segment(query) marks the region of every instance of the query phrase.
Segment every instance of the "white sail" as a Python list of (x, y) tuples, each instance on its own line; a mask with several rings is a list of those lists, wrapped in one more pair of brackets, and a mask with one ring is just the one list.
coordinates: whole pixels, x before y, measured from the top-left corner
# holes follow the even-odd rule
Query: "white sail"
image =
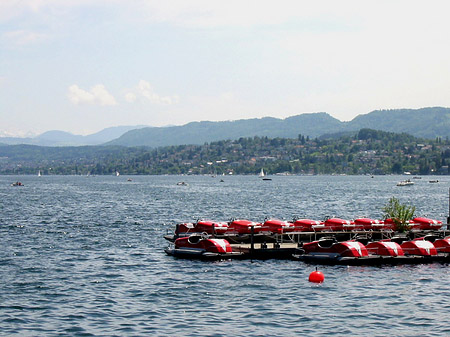
[(262, 168), (259, 174), (259, 177), (263, 177), (267, 174), (265, 174), (263, 169)]

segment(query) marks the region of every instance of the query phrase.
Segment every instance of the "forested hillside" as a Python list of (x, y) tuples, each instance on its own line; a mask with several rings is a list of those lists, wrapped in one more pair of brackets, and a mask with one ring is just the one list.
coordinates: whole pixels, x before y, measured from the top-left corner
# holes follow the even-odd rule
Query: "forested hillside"
[(414, 174), (449, 174), (448, 165), (450, 161), (450, 143), (448, 139), (425, 140), (406, 134), (397, 134), (367, 129), (363, 129), (351, 136), (347, 135), (337, 139), (311, 139), (302, 135), (292, 138), (251, 137), (208, 143), (201, 145), (184, 145), (164, 147), (156, 149), (141, 147), (132, 148), (112, 146), (55, 148), (30, 146), (0, 146), (0, 174), (35, 174), (39, 169), (44, 174), (112, 174), (118, 171), (123, 174), (256, 174), (263, 168), (270, 174), (397, 174), (408, 171)]
[(266, 118), (220, 122), (194, 122), (181, 126), (150, 128), (145, 128), (130, 131), (107, 144), (111, 145), (159, 147), (163, 146), (192, 144), (199, 145), (221, 140), (234, 140), (243, 137), (251, 137), (256, 136), (274, 138), (280, 137), (285, 138), (295, 138), (299, 134), (313, 138), (345, 132), (356, 132), (363, 128), (367, 128), (398, 133), (407, 133), (419, 137), (431, 139), (450, 137), (450, 108), (434, 107), (436, 108), (384, 110), (374, 111), (368, 114), (360, 115), (349, 122), (342, 122), (326, 113), (315, 113), (303, 114), (283, 119), (267, 117)]

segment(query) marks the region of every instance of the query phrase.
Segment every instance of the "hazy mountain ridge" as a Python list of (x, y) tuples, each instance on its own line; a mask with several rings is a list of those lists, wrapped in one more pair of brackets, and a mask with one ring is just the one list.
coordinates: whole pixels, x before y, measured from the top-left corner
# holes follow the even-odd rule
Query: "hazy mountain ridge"
[(74, 146), (99, 145), (114, 140), (130, 130), (135, 130), (146, 126), (138, 125), (140, 126), (119, 126), (106, 128), (96, 133), (84, 136), (80, 135), (75, 135), (66, 131), (53, 130), (45, 132), (35, 137), (27, 137), (23, 138), (17, 137), (0, 137), (0, 143), (12, 145), (23, 144), (27, 145), (50, 146)]
[(198, 145), (215, 141), (238, 139), (242, 137), (265, 136), (273, 138), (296, 138), (300, 134), (313, 138), (318, 137), (332, 137), (336, 134), (344, 134), (350, 132), (356, 132), (363, 128), (369, 128), (384, 131), (400, 133), (404, 132), (419, 137), (433, 139), (437, 137), (450, 137), (450, 108), (435, 107), (418, 109), (406, 109), (376, 110), (366, 114), (359, 115), (349, 122), (343, 122), (324, 112), (300, 114), (283, 119), (271, 117), (214, 122), (210, 121), (193, 122), (180, 126), (152, 127), (138, 126), (121, 126), (108, 128), (94, 134), (85, 136), (75, 135), (62, 131), (49, 131), (33, 138), (0, 137), (0, 143), (9, 144), (24, 144), (46, 146), (74, 146), (95, 145), (144, 146), (154, 147), (191, 144)]
[(195, 122), (180, 126), (160, 128), (145, 128), (138, 130), (131, 130), (120, 137), (106, 144), (108, 145), (141, 146), (157, 147), (171, 145), (196, 144), (221, 140), (237, 139), (242, 137), (265, 136), (269, 137), (294, 138), (300, 134), (314, 138), (326, 135), (330, 135), (348, 132), (356, 132), (363, 128), (367, 128), (398, 133), (407, 133), (419, 137), (431, 139), (438, 137), (450, 137), (450, 108), (434, 107), (436, 108), (383, 110), (377, 110), (365, 115), (359, 115), (349, 122), (342, 122), (326, 113), (308, 113), (281, 119), (271, 117), (221, 122)]
[(193, 122), (182, 126), (178, 126), (161, 128), (145, 128), (138, 130), (131, 130), (120, 137), (106, 144), (107, 145), (138, 146), (142, 146), (157, 147), (170, 145), (201, 144), (214, 141), (236, 139), (243, 137), (261, 136), (287, 138), (295, 138), (300, 134), (307, 135), (311, 137), (318, 137), (325, 133), (342, 131), (344, 123), (326, 113), (322, 112), (320, 113), (307, 113), (282, 119), (270, 117), (266, 117), (258, 119), (246, 119), (233, 121), (215, 122)]

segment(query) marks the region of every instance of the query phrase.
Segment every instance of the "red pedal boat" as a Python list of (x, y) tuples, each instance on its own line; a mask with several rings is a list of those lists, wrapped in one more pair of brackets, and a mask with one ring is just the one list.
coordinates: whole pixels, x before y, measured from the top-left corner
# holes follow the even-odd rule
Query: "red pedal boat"
[(241, 235), (242, 234), (251, 234), (252, 230), (252, 226), (253, 228), (253, 233), (255, 234), (260, 232), (262, 227), (260, 223), (253, 222), (248, 220), (233, 220), (228, 224), (228, 228), (227, 233), (232, 233)]
[(206, 235), (197, 233), (189, 236), (176, 239), (174, 243), (174, 248), (168, 248), (164, 251), (169, 255), (184, 258), (216, 259), (222, 259), (242, 256), (242, 253), (238, 252), (233, 252), (231, 246), (227, 240), (223, 239), (214, 239), (210, 238)]
[(263, 225), (261, 227), (261, 231), (268, 231), (274, 233), (283, 233), (290, 232), (294, 231), (295, 227), (292, 223), (285, 221), (275, 219), (272, 219), (265, 221)]

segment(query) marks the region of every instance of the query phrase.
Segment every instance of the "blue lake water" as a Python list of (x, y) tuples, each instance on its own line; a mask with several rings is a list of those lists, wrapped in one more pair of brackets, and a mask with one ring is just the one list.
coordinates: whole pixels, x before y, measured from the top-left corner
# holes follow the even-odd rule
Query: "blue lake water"
[[(133, 176), (130, 183), (126, 177), (98, 176), (0, 176), (0, 335), (9, 336), (251, 336), (335, 335), (382, 336), (450, 336), (450, 266), (441, 264), (387, 267), (363, 267), (321, 266), (326, 281), (320, 285), (309, 284), (308, 276), (316, 267), (296, 261), (238, 261), (206, 262), (175, 259), (163, 253), (167, 243), (162, 237), (176, 223), (205, 218), (225, 221), (235, 216), (261, 222), (266, 216), (288, 219), (297, 216), (320, 219), (328, 215), (351, 219), (364, 216), (378, 218), (382, 216), (381, 209), (392, 195), (417, 207), (416, 214), (444, 221), (448, 214), (448, 193), (450, 177), (424, 177), (413, 186), (397, 187), (396, 183), (405, 177), (390, 176), (275, 176), (272, 181), (263, 181), (254, 176), (230, 176), (213, 178), (208, 176)], [(24, 187), (12, 187), (11, 183), (19, 179)], [(179, 181), (186, 181), (189, 186), (176, 186)], [(430, 184), (430, 179), (438, 179), (440, 183)]]

